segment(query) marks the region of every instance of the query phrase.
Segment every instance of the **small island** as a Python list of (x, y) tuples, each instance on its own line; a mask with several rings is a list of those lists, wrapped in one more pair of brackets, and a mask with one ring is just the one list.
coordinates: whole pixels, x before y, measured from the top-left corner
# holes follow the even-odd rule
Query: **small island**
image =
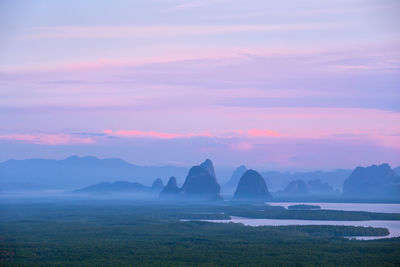
[(297, 204), (295, 205), (288, 206), (288, 210), (320, 210), (321, 208), (320, 206), (316, 205)]

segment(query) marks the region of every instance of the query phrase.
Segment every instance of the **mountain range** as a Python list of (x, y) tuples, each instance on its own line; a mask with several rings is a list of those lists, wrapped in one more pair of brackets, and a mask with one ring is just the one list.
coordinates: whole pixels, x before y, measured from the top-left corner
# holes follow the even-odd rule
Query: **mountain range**
[(319, 180), (322, 182), (328, 183), (335, 189), (342, 189), (342, 185), (346, 178), (350, 175), (352, 171), (343, 169), (336, 169), (338, 170), (326, 171), (321, 171), (299, 172), (288, 172), (266, 171), (262, 171), (261, 174), (265, 179), (268, 186), (271, 191), (277, 191), (282, 190), (291, 182), (297, 180), (302, 180), (306, 182), (314, 180)]
[[(4, 192), (9, 191), (21, 191), (52, 190), (57, 189), (67, 191), (79, 188), (87, 190), (102, 190), (109, 186), (111, 190), (125, 190), (124, 186), (132, 191), (146, 191), (147, 189), (159, 192), (163, 191), (166, 195), (201, 196), (220, 198), (219, 194), (221, 189), (212, 162), (208, 159), (199, 165), (190, 168), (171, 166), (141, 166), (132, 164), (117, 158), (100, 159), (95, 157), (84, 157), (72, 156), (62, 160), (35, 159), (21, 160), (9, 160), (0, 164), (0, 190)], [(340, 170), (329, 172), (321, 171), (298, 173), (266, 171), (252, 175), (258, 179), (250, 179), (242, 185), (241, 191), (245, 192), (251, 183), (258, 185), (251, 190), (255, 192), (265, 184), (269, 189), (274, 188), (273, 192), (278, 195), (339, 195), (338, 189), (334, 189), (330, 181), (337, 186), (342, 182), (344, 196), (364, 196), (368, 197), (379, 196), (393, 196), (397, 197), (400, 193), (400, 178), (398, 174), (400, 167), (392, 169), (388, 164), (383, 164), (366, 167), (356, 167), (354, 171)], [(236, 191), (241, 180), (248, 169), (242, 164), (233, 172), (230, 180), (223, 185), (223, 189), (229, 188), (231, 193)], [(167, 181), (167, 177), (171, 177), (165, 188), (163, 181)], [(178, 188), (178, 181), (183, 182), (183, 186)]]
[(349, 196), (356, 196), (360, 197), (369, 198), (373, 196), (377, 196), (385, 198), (390, 197), (400, 197), (400, 177), (387, 163), (379, 165), (373, 165), (366, 167), (357, 167), (345, 181), (343, 185), (343, 194)]
[(132, 164), (117, 158), (100, 159), (95, 157), (84, 157), (72, 156), (62, 160), (38, 159), (16, 160), (10, 160), (0, 163), (0, 186), (3, 191), (26, 190), (45, 190), (50, 189), (71, 190), (88, 186), (96, 183), (122, 181), (135, 182), (150, 186), (155, 178), (159, 178), (166, 179), (171, 176), (177, 177), (179, 181), (184, 179), (188, 169), (184, 167), (168, 166), (141, 166)]

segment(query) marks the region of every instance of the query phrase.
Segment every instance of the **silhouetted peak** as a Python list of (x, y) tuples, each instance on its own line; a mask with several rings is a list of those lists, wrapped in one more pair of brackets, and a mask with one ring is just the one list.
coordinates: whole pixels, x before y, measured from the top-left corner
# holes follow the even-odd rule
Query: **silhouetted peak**
[(343, 185), (343, 193), (351, 195), (363, 195), (367, 197), (372, 197), (375, 195), (387, 196), (388, 195), (394, 195), (398, 193), (399, 189), (398, 190), (399, 177), (395, 171), (391, 168), (389, 164), (384, 163), (379, 165), (373, 165), (366, 167), (357, 167), (350, 175), (345, 181)]
[(236, 190), (234, 195), (234, 199), (239, 200), (255, 200), (260, 201), (270, 199), (271, 197), (264, 179), (257, 171), (249, 169), (245, 172), (240, 179)]
[[(210, 174), (210, 169), (207, 169), (201, 166), (193, 166), (189, 171), (182, 189), (185, 194), (192, 195), (207, 195), (211, 196), (219, 194), (220, 190), (220, 187), (215, 177)], [(211, 161), (205, 161), (203, 166), (212, 167)]]
[(171, 176), (167, 184), (160, 193), (160, 198), (161, 198), (165, 196), (167, 197), (171, 197), (172, 195), (176, 195), (180, 193), (181, 190), (178, 188), (176, 178)]
[(261, 174), (256, 171), (252, 169), (248, 169), (250, 170), (247, 170), (243, 176), (244, 177), (248, 178), (249, 179), (248, 177), (254, 178), (255, 177), (260, 178), (258, 177), (262, 177)]
[(210, 175), (214, 177), (216, 177), (212, 161), (210, 159), (206, 159), (203, 163), (200, 164), (200, 167), (204, 168), (209, 174)]
[(168, 180), (167, 186), (172, 186), (177, 187), (177, 181), (175, 177), (170, 177), (169, 182)]

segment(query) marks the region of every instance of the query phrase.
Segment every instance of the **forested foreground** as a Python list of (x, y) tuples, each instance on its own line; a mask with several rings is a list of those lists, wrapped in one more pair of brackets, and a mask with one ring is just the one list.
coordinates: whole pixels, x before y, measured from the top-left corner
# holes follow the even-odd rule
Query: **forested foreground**
[(221, 207), (211, 206), (189, 206), (137, 205), (118, 203), (77, 204), (79, 203), (59, 204), (15, 204), (0, 207), (0, 229), (1, 259), (12, 261), (12, 263), (1, 263), (19, 266), (51, 265), (134, 266), (156, 265), (161, 266), (214, 266), (236, 266), (240, 265), (265, 266), (400, 266), (400, 238), (369, 241), (348, 240), (343, 236), (374, 235), (387, 235), (387, 229), (340, 226), (305, 226), (249, 227), (234, 223), (224, 224), (193, 221), (183, 222), (178, 219), (192, 210), (194, 214), (201, 214), (208, 217), (207, 212), (213, 212)]

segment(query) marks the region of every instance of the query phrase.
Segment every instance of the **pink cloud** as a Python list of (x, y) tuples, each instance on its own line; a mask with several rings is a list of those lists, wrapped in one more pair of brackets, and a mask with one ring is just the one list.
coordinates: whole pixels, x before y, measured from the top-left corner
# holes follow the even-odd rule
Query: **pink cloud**
[(66, 145), (87, 144), (92, 144), (96, 142), (90, 137), (81, 137), (73, 135), (62, 133), (49, 134), (47, 133), (34, 133), (32, 134), (18, 134), (0, 135), (0, 140), (12, 140), (21, 142), (25, 143), (45, 145)]
[(223, 133), (214, 134), (206, 131), (198, 133), (172, 133), (152, 131), (130, 130), (115, 130), (115, 131), (108, 129), (103, 130), (103, 133), (109, 136), (115, 136), (123, 138), (144, 138), (167, 139), (185, 139), (197, 137), (215, 138), (222, 139), (236, 139), (240, 140), (239, 142), (234, 144), (230, 144), (231, 149), (244, 151), (247, 150), (252, 150), (254, 145), (253, 141), (248, 139), (255, 137), (259, 138), (257, 142), (263, 143), (262, 138), (263, 138), (268, 142), (269, 137), (278, 137), (287, 136), (280, 133), (271, 130), (265, 129), (259, 129), (255, 128), (247, 131), (241, 130), (235, 130)]
[[(127, 130), (118, 130), (114, 131), (110, 129), (106, 129), (101, 131), (108, 136), (114, 136), (126, 138), (147, 138), (166, 139), (189, 138), (198, 137), (217, 138), (230, 139), (234, 137), (246, 137), (247, 135), (259, 137), (274, 136), (283, 136), (275, 131), (254, 129), (248, 131), (238, 130), (229, 133), (217, 134), (213, 134), (207, 131), (198, 133), (172, 133), (153, 131)], [(78, 134), (58, 133), (14, 133), (10, 134), (6, 134), (0, 135), (0, 140), (10, 140), (25, 143), (47, 145), (68, 145), (91, 144), (96, 143), (100, 137), (90, 136), (92, 137), (82, 136)], [(239, 145), (236, 149), (243, 150), (247, 150), (252, 148), (251, 144), (246, 142)]]
[(232, 144), (231, 143), (230, 148), (234, 150), (244, 151), (253, 149), (253, 144), (252, 144), (248, 142), (241, 142), (236, 144)]
[(207, 132), (199, 133), (189, 133), (185, 134), (171, 133), (152, 131), (148, 131), (146, 132), (138, 130), (121, 130), (113, 131), (109, 129), (105, 129), (107, 130), (103, 130), (103, 133), (108, 134), (107, 135), (123, 137), (133, 137), (131, 138), (140, 137), (156, 138), (163, 139), (185, 138), (198, 137), (218, 137)]
[(164, 139), (168, 139), (181, 137), (181, 135), (177, 134), (169, 133), (165, 133), (153, 131), (145, 132), (137, 130), (129, 130), (131, 131), (124, 130), (120, 130), (115, 132), (114, 131), (114, 135), (120, 136), (137, 137), (152, 137)]
[(200, 134), (190, 133), (185, 135), (188, 137), (194, 137), (198, 136), (205, 137), (218, 137), (215, 135), (213, 135), (208, 132), (204, 132), (202, 133), (198, 133)]
[(104, 129), (106, 130), (103, 130), (103, 134), (104, 133), (108, 135), (111, 135), (112, 134), (112, 130), (108, 129)]
[(279, 133), (271, 130), (265, 129), (259, 129), (253, 128), (255, 129), (248, 130), (247, 132), (250, 136), (255, 137), (279, 137), (283, 135)]
[(129, 137), (136, 138), (134, 137), (145, 138), (155, 138), (166, 139), (183, 138), (202, 137), (219, 138), (223, 138), (244, 137), (248, 136), (253, 137), (279, 137), (284, 135), (274, 131), (266, 129), (257, 129), (255, 128), (247, 131), (239, 130), (230, 131), (229, 133), (215, 134), (211, 134), (210, 132), (194, 133), (171, 133), (152, 131), (129, 130), (119, 130), (113, 131), (109, 129), (102, 130), (106, 135), (124, 137)]

